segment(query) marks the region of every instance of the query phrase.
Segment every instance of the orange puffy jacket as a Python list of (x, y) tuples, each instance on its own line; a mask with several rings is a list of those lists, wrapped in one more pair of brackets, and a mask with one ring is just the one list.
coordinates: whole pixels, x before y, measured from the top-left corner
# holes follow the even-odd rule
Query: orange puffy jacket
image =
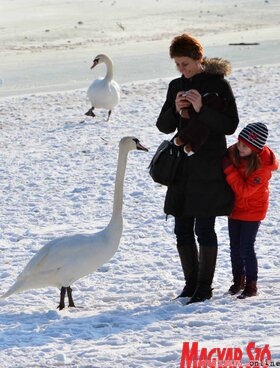
[[(240, 159), (240, 165), (237, 169), (233, 164), (225, 168), (224, 172), (226, 176), (226, 180), (233, 190), (235, 195), (234, 207), (230, 216), (230, 218), (246, 221), (259, 221), (264, 219), (266, 215), (269, 203), (269, 181), (272, 175), (272, 171), (277, 170), (278, 166), (278, 162), (274, 153), (269, 147), (265, 146), (259, 154), (261, 161), (261, 167), (252, 173), (247, 177), (245, 177), (246, 163), (246, 159)], [(229, 147), (229, 152), (230, 152), (233, 146)]]

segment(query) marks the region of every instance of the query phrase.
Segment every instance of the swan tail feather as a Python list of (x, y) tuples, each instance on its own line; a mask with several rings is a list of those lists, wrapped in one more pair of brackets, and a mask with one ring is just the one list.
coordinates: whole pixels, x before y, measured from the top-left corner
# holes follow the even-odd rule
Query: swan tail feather
[(13, 294), (18, 293), (27, 289), (25, 284), (25, 280), (19, 280), (14, 283), (8, 291), (1, 296), (0, 295), (0, 299), (5, 299)]

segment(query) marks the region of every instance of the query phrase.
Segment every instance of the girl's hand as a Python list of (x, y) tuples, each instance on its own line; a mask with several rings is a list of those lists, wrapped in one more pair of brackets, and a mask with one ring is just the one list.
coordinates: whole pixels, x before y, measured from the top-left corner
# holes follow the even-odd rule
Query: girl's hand
[(175, 101), (176, 110), (179, 114), (181, 110), (190, 107), (191, 103), (187, 100), (186, 92), (185, 91), (181, 91), (177, 93)]
[(187, 92), (186, 100), (187, 99), (193, 106), (194, 110), (198, 113), (200, 110), (202, 106), (202, 97), (198, 91), (194, 89), (192, 89)]

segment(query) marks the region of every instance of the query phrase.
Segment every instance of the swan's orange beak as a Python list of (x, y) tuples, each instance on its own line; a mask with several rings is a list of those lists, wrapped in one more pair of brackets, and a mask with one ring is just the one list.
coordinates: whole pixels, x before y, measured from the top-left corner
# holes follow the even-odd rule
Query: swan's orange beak
[(142, 150), (148, 152), (148, 149), (145, 147), (139, 142), (136, 143), (137, 150)]
[(92, 69), (98, 64), (99, 60), (97, 59), (96, 58), (93, 62), (93, 64), (90, 69)]

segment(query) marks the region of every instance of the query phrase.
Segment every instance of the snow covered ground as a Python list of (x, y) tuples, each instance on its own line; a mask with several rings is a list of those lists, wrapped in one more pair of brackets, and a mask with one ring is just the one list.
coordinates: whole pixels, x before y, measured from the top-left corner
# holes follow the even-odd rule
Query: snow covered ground
[[(162, 208), (166, 189), (154, 183), (149, 177), (147, 167), (159, 143), (167, 137), (157, 131), (155, 123), (165, 97), (168, 81), (177, 74), (173, 62), (169, 59), (168, 48), (172, 37), (185, 31), (192, 33), (203, 43), (206, 55), (228, 58), (232, 62), (233, 72), (230, 79), (237, 101), (241, 122), (235, 135), (228, 138), (228, 144), (233, 143), (241, 129), (250, 122), (262, 121), (267, 124), (270, 132), (268, 143), (280, 158), (279, 97), (280, 70), (279, 57), (279, 0), (238, 0), (228, 3), (223, 0), (160, 0), (24, 0), (1, 0), (0, 49), (1, 66), (0, 77), (0, 295), (8, 289), (31, 257), (47, 242), (55, 237), (83, 232), (95, 232), (107, 225), (111, 215), (118, 146), (121, 136), (134, 135), (151, 150), (147, 153), (134, 151), (129, 153), (124, 192), (124, 230), (119, 249), (114, 258), (95, 273), (73, 284), (73, 295), (78, 308), (58, 311), (59, 291), (53, 288), (27, 291), (0, 302), (0, 361), (3, 368), (55, 367), (92, 368), (174, 368), (180, 366), (183, 342), (199, 342), (199, 348), (241, 348), (243, 353), (243, 364), (248, 362), (246, 347), (252, 341), (261, 349), (268, 343), (275, 366), (280, 364), (280, 334), (279, 303), (280, 299), (279, 252), (279, 170), (271, 179), (271, 202), (266, 220), (262, 223), (256, 246), (259, 263), (259, 295), (249, 301), (223, 295), (231, 283), (231, 272), (226, 218), (218, 218), (216, 226), (220, 245), (214, 284), (214, 298), (204, 303), (187, 306), (173, 299), (183, 287), (183, 279), (175, 244), (172, 217), (166, 221)], [(92, 59), (99, 53), (109, 53), (115, 64), (116, 80), (121, 83), (122, 93), (121, 102), (112, 113), (110, 122), (106, 123), (107, 111), (98, 110), (95, 120), (84, 116), (89, 107), (86, 97), (86, 89), (92, 79), (104, 74), (102, 67), (90, 70)], [(259, 42), (258, 46), (228, 46), (232, 42)]]
[[(150, 149), (149, 153), (132, 151), (129, 155), (124, 190), (124, 231), (119, 250), (112, 260), (97, 272), (76, 282), (73, 286), (74, 299), (79, 308), (58, 311), (59, 291), (53, 288), (27, 291), (0, 302), (0, 359), (2, 368), (45, 367), (86, 367), (179, 368), (183, 343), (198, 341), (200, 347), (241, 348), (246, 362), (246, 346), (252, 341), (261, 348), (268, 343), (274, 363), (280, 362), (279, 305), (280, 298), (279, 253), (279, 172), (276, 172), (271, 182), (271, 203), (267, 218), (261, 226), (256, 247), (259, 263), (259, 295), (246, 301), (223, 295), (231, 283), (231, 272), (226, 218), (217, 219), (217, 231), (220, 245), (214, 284), (214, 298), (203, 303), (186, 306), (173, 299), (184, 285), (173, 234), (173, 218), (166, 220), (162, 210), (165, 188), (154, 183), (149, 177), (147, 167), (157, 146), (165, 136), (156, 130), (155, 122), (164, 99), (169, 78), (122, 84), (122, 100), (113, 112), (109, 124), (105, 120), (108, 112), (99, 109), (94, 120), (83, 115), (89, 107), (84, 89), (70, 91), (9, 97), (0, 100), (0, 193), (1, 199), (0, 222), (0, 294), (7, 290), (28, 261), (46, 242), (61, 235), (82, 232), (94, 232), (104, 227), (110, 219), (119, 139), (127, 135), (135, 136)], [(241, 121), (236, 134), (228, 139), (229, 144), (234, 142), (240, 129), (250, 122), (262, 121), (267, 124), (270, 132), (268, 143), (280, 158), (279, 97), (280, 69), (279, 65), (234, 69), (230, 79), (237, 100)]]

